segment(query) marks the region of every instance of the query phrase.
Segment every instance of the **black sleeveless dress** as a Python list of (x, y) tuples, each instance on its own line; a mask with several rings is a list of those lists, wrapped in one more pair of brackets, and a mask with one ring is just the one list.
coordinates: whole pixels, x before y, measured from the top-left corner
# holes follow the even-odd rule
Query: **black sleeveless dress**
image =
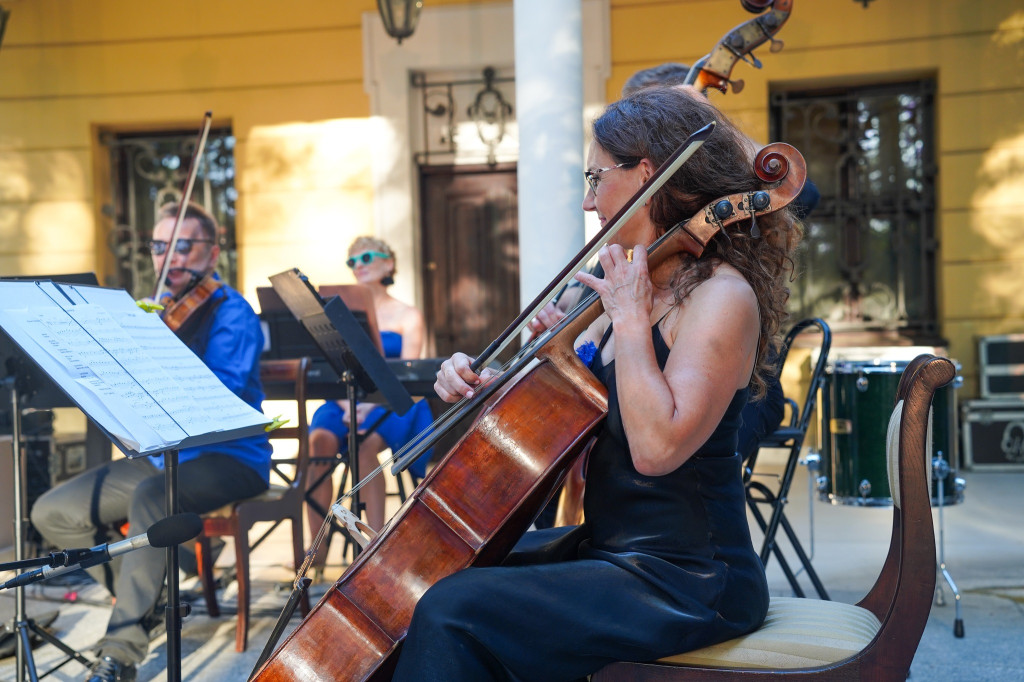
[[(565, 682), (580, 679), (613, 661), (647, 661), (716, 643), (747, 633), (762, 624), (769, 602), (763, 567), (753, 550), (746, 517), (739, 456), (735, 455), (736, 435), (748, 390), (738, 390), (714, 434), (688, 461), (667, 475), (647, 478), (634, 470), (623, 430), (615, 386), (614, 363), (602, 367), (598, 356), (594, 372), (609, 389), (609, 413), (589, 459), (586, 476), (585, 523), (579, 527), (550, 529), (528, 533), (502, 567), (466, 569), (437, 583), (426, 592), (416, 609), (394, 679), (432, 681), (514, 680), (524, 682)], [(656, 324), (652, 332), (658, 365), (663, 369), (669, 352)]]

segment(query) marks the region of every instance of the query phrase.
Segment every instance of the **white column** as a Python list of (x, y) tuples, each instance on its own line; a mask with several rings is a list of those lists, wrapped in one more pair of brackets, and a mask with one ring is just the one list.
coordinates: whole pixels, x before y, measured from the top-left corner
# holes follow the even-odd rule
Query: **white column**
[(521, 304), (525, 308), (585, 243), (581, 203), (585, 192), (582, 179), (584, 138), (583, 123), (583, 61), (581, 0), (514, 0), (514, 24), (516, 107), (520, 144), (518, 167), (518, 198), (520, 285)]

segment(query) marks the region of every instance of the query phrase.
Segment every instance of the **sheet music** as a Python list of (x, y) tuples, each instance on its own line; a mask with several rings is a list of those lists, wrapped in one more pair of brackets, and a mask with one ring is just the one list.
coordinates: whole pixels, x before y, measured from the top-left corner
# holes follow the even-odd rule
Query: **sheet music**
[(49, 282), (1, 282), (0, 325), (88, 415), (132, 453), (150, 454), (176, 447), (187, 447), (190, 437), (206, 443), (218, 441), (210, 433), (232, 433), (221, 440), (255, 433), (270, 420), (236, 396), (155, 315), (141, 311), (125, 291), (90, 287), (59, 286)]
[[(187, 421), (186, 430), (190, 436), (215, 430), (233, 429), (269, 421), (263, 414), (255, 410), (230, 391), (210, 369), (167, 328), (165, 324), (155, 315), (143, 312), (136, 305), (134, 310), (125, 311), (119, 325), (142, 345), (150, 355), (160, 358), (160, 363), (166, 374), (174, 378), (175, 386), (188, 386), (187, 402), (174, 402), (169, 405), (171, 414), (185, 419), (184, 414), (202, 417), (200, 422), (193, 418)], [(211, 422), (207, 415), (216, 415), (216, 425)]]

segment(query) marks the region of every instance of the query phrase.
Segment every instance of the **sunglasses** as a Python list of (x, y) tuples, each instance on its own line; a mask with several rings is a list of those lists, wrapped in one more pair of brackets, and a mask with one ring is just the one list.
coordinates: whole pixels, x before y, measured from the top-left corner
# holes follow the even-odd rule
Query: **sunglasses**
[[(175, 252), (179, 254), (186, 255), (190, 253), (195, 243), (214, 243), (214, 240), (208, 239), (194, 239), (180, 238), (176, 241), (175, 248)], [(148, 244), (150, 250), (152, 254), (157, 256), (164, 255), (167, 251), (169, 242), (161, 240), (151, 240)]]
[(346, 260), (346, 265), (353, 270), (358, 264), (368, 265), (375, 259), (388, 259), (392, 256), (381, 252), (375, 251), (367, 251), (351, 257)]

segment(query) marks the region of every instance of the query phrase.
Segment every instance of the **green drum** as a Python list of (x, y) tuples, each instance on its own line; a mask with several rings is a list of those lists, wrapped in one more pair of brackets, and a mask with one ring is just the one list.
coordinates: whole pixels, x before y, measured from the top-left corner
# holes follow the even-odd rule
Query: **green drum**
[[(825, 407), (822, 470), (817, 482), (821, 499), (837, 504), (865, 506), (892, 506), (892, 499), (889, 487), (886, 459), (887, 430), (900, 378), (908, 363), (904, 361), (835, 361), (827, 370), (827, 403)], [(932, 455), (932, 505), (939, 505), (939, 482), (942, 481), (942, 505), (956, 504), (963, 500), (963, 480), (957, 477), (959, 460), (956, 430), (956, 389), (961, 382), (960, 378), (936, 392), (933, 400)]]

